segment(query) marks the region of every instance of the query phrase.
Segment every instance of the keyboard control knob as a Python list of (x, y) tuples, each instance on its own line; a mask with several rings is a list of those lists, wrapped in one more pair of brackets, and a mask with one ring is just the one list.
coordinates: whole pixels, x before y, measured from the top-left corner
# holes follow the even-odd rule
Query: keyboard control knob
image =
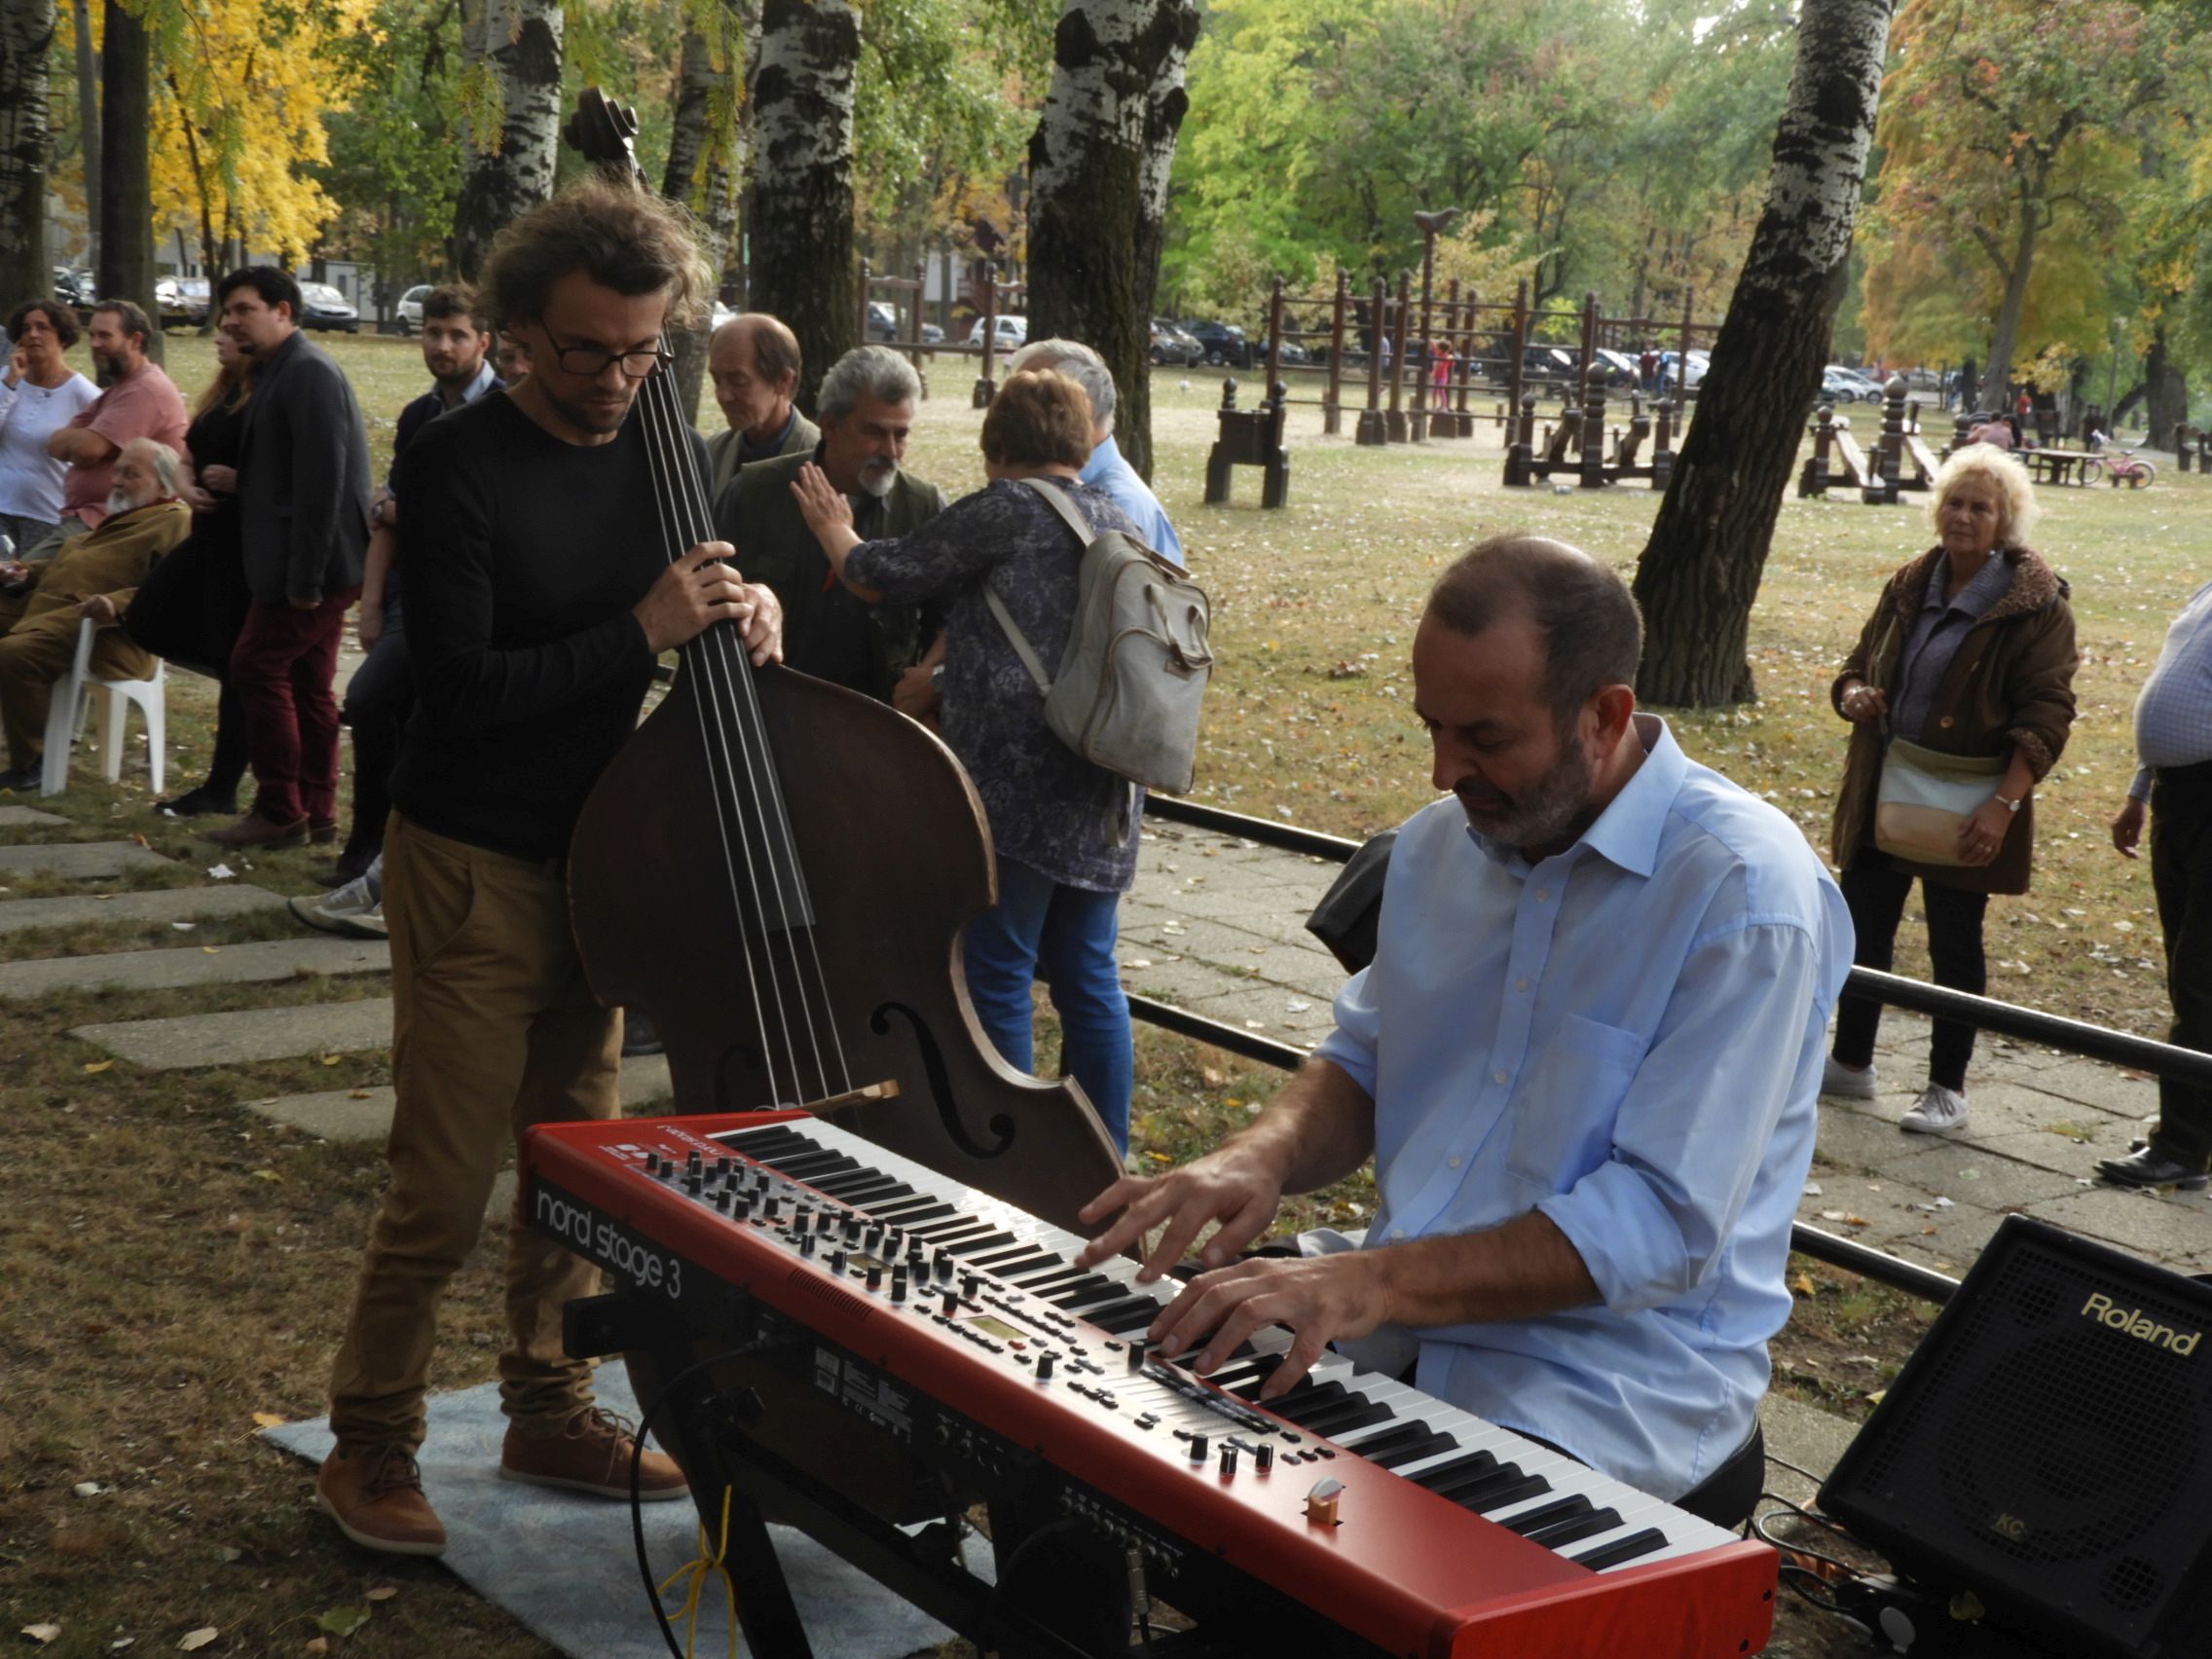
[(1224, 1445), (1220, 1451), (1219, 1468), (1222, 1477), (1232, 1477), (1235, 1474), (1237, 1460), (1236, 1448), (1233, 1445)]
[(1138, 1342), (1132, 1341), (1126, 1354), (1127, 1368), (1132, 1373), (1142, 1371), (1147, 1356), (1144, 1348)]
[(1190, 1438), (1188, 1448), (1190, 1460), (1195, 1464), (1202, 1463), (1207, 1459), (1209, 1448), (1208, 1436), (1196, 1432)]
[(703, 1161), (701, 1152), (693, 1150), (688, 1153), (686, 1160), (686, 1172), (690, 1174), (697, 1174), (701, 1172)]
[(872, 1265), (867, 1268), (866, 1279), (866, 1288), (872, 1291), (881, 1288), (883, 1274), (883, 1271), (880, 1265)]
[(729, 1209), (731, 1201), (729, 1191), (725, 1188), (714, 1194), (714, 1202), (718, 1208), (725, 1211)]
[(840, 1249), (831, 1251), (826, 1262), (830, 1272), (842, 1274), (847, 1264), (846, 1253)]
[(1273, 1447), (1270, 1444), (1263, 1442), (1255, 1450), (1255, 1466), (1259, 1472), (1271, 1471), (1273, 1460)]
[(849, 1215), (844, 1218), (843, 1235), (847, 1241), (857, 1241), (862, 1235), (862, 1222), (857, 1215)]
[(1036, 1362), (1035, 1374), (1039, 1381), (1050, 1380), (1053, 1374), (1055, 1357), (1051, 1351), (1046, 1351), (1039, 1355)]
[(904, 1302), (907, 1290), (907, 1274), (903, 1269), (894, 1268), (891, 1278), (891, 1299), (895, 1302)]
[(959, 1298), (954, 1291), (948, 1289), (943, 1292), (942, 1299), (942, 1313), (948, 1317), (956, 1313), (959, 1304)]
[(825, 1209), (817, 1213), (816, 1222), (816, 1232), (823, 1234), (829, 1234), (832, 1229), (834, 1219), (830, 1211)]
[(775, 1196), (769, 1196), (762, 1200), (760, 1212), (765, 1219), (773, 1220), (777, 1218), (780, 1210), (780, 1201)]
[(951, 1278), (954, 1270), (953, 1259), (948, 1249), (940, 1248), (936, 1251), (934, 1262), (935, 1275), (940, 1278)]
[(963, 1298), (973, 1300), (977, 1295), (980, 1284), (979, 1276), (974, 1272), (966, 1272), (962, 1274), (961, 1291)]
[(734, 1220), (747, 1220), (753, 1211), (752, 1199), (740, 1194), (733, 1198), (730, 1212)]
[(812, 1257), (815, 1252), (816, 1243), (814, 1234), (805, 1234), (799, 1237), (799, 1252), (804, 1257)]

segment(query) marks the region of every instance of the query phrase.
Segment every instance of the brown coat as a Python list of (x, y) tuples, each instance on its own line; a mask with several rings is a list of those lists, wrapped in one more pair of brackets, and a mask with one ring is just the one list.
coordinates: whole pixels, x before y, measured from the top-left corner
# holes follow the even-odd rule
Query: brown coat
[[(1971, 626), (1936, 691), (1921, 746), (1963, 756), (2008, 757), (2015, 748), (2025, 755), (2039, 783), (2062, 753), (2076, 711), (2071, 682), (2079, 661), (2067, 586), (2032, 549), (2003, 550), (2015, 574), (2008, 592)], [(1928, 586), (1945, 557), (1937, 546), (1894, 573), (1830, 690), (1839, 717), (1843, 690), (1855, 681), (1882, 688), (1895, 706), (1900, 688), (1899, 658)], [(1833, 823), (1831, 855), (1839, 870), (1872, 844), (1872, 823), (1885, 740), (1881, 722), (1854, 723)], [(1998, 858), (1987, 866), (1949, 867), (1898, 862), (1898, 868), (1951, 887), (1993, 894), (2021, 894), (2028, 889), (2034, 831), (2033, 799), (2016, 814)]]

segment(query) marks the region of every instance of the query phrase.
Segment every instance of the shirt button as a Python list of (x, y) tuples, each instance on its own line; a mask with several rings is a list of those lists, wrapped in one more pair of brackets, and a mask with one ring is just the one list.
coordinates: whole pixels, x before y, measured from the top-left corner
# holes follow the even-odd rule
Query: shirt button
[(1941, 728), (1951, 728), (1955, 723), (1954, 718), (1947, 715), (1940, 718), (1937, 723)]
[(1404, 1236), (1403, 1231), (1398, 1229), (1393, 1229), (1389, 1235), (1392, 1240), (1402, 1240)]
[(1526, 992), (1529, 987), (1529, 981), (1526, 976), (1520, 976), (1515, 982), (1515, 989), (1519, 992)]
[(1461, 1166), (1463, 1160), (1458, 1156), (1451, 1156), (1447, 1161), (1449, 1167), (1456, 1169)]
[(1534, 894), (1535, 901), (1540, 903), (1548, 901), (1548, 889), (1537, 889)]
[(1500, 1069), (1493, 1072), (1493, 1080), (1499, 1085), (1504, 1085), (1507, 1081), (1507, 1074), (1504, 1070)]

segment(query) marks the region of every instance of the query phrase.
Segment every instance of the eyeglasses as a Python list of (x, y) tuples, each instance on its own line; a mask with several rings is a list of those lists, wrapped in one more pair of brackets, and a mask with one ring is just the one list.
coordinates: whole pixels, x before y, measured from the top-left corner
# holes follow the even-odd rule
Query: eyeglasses
[(654, 349), (616, 352), (594, 347), (556, 347), (557, 363), (563, 372), (583, 379), (599, 379), (610, 363), (619, 363), (625, 379), (635, 382), (642, 381), (675, 362), (674, 354)]

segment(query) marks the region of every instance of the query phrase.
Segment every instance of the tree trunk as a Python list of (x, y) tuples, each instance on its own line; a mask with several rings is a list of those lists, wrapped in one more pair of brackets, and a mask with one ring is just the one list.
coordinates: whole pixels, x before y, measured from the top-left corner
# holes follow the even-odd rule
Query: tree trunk
[[(715, 39), (694, 26), (683, 33), (670, 151), (662, 186), (664, 195), (692, 208), (699, 218), (719, 288), (736, 216), (736, 181), (740, 167), (738, 106), (744, 60), (757, 32), (757, 11), (743, 15), (725, 7), (714, 15)], [(705, 369), (707, 346), (712, 327), (711, 303), (693, 328), (677, 331), (673, 339), (680, 408), (695, 422)]]
[(1805, 0), (1798, 26), (1799, 51), (1778, 133), (1768, 197), (1699, 393), (1697, 411), (1641, 561), (1633, 588), (1645, 618), (1646, 642), (1636, 691), (1649, 704), (1702, 707), (1747, 701), (1755, 694), (1746, 647), (1751, 611), (1803, 427), (1819, 387), (1833, 317), (1845, 285), (1848, 255), (1880, 86), (1891, 13), (1889, 0)]
[(1067, 0), (1054, 32), (1054, 72), (1030, 150), (1028, 337), (1069, 337), (1097, 349), (1114, 374), (1119, 404), (1116, 428), (1119, 446), (1133, 467), (1149, 476), (1152, 457), (1149, 388), (1151, 319), (1160, 265), (1168, 179), (1180, 126), (1188, 107), (1183, 69), (1200, 23), (1192, 0)]
[(2040, 212), (2023, 180), (2021, 192), (2021, 222), (2009, 266), (2004, 269), (2006, 283), (1995, 324), (1982, 383), (1990, 391), (1984, 407), (2003, 413), (2011, 408), (2012, 359), (2041, 227)]
[(559, 133), (562, 122), (563, 13), (559, 0), (468, 0), (462, 18), (463, 79), (485, 77), (497, 94), (497, 129), (464, 121), (461, 189), (455, 212), (453, 247), (457, 268), (464, 279), (475, 281), (494, 236), (512, 220), (551, 198)]
[(143, 23), (115, 0), (106, 0), (103, 19), (101, 117), (103, 174), (96, 288), (100, 298), (126, 298), (138, 304), (155, 322), (147, 343), (148, 353), (159, 361), (165, 354), (155, 295), (149, 146), (152, 122), (150, 41)]
[(2188, 416), (2187, 386), (2180, 368), (2170, 354), (2165, 325), (2162, 320), (2156, 325), (2145, 363), (2146, 422), (2145, 446), (2157, 449), (2173, 449), (2173, 428)]
[(49, 168), (48, 58), (55, 28), (55, 0), (0, 0), (0, 294), (18, 297), (51, 294), (54, 282), (46, 249), (45, 200)]
[(850, 0), (765, 0), (751, 97), (756, 159), (753, 173), (749, 307), (779, 316), (796, 335), (804, 365), (797, 403), (812, 418), (820, 378), (836, 359), (861, 343), (852, 170), (854, 96), (860, 48), (859, 18)]
[(78, 91), (78, 111), (89, 242), (84, 255), (85, 268), (96, 271), (98, 264), (98, 233), (101, 217), (101, 191), (100, 101), (90, 0), (73, 0), (74, 39)]

